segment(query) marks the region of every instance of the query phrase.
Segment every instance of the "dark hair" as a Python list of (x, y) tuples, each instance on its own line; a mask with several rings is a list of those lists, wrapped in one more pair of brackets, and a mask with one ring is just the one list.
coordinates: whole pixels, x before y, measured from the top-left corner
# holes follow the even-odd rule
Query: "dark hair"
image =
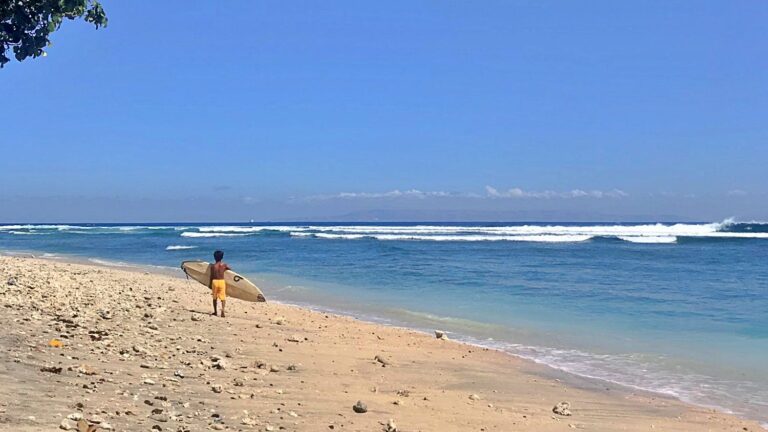
[(216, 262), (218, 262), (222, 260), (224, 256), (224, 255), (223, 251), (219, 250), (216, 250), (213, 255)]

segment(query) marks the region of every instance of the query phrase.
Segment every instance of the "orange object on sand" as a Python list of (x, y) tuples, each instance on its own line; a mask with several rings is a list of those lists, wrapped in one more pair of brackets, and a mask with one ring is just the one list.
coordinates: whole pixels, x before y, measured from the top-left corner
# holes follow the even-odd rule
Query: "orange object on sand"
[(51, 339), (49, 342), (49, 346), (52, 347), (56, 348), (60, 348), (64, 346), (63, 342), (57, 339)]

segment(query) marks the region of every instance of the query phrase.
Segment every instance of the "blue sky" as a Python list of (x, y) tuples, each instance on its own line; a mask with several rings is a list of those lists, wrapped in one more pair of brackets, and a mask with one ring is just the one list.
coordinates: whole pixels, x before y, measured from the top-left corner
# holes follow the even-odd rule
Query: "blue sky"
[(5, 156), (0, 161), (0, 221), (208, 220), (348, 218), (442, 219), (585, 219), (670, 218), (705, 220), (724, 218), (768, 219), (768, 36), (768, 3), (763, 1), (553, 2), (539, 1), (425, 2), (204, 2), (170, 1), (146, 3), (103, 0), (110, 26), (98, 32), (84, 22), (64, 22), (47, 57), (7, 65), (0, 73), (0, 142)]

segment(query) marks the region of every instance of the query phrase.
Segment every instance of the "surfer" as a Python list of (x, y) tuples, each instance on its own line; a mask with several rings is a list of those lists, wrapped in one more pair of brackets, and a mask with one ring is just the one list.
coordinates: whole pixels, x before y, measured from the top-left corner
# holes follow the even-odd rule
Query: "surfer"
[(225, 318), (226, 292), (226, 283), (224, 277), (225, 271), (230, 270), (230, 267), (222, 261), (224, 254), (221, 250), (216, 250), (214, 253), (215, 264), (211, 264), (211, 269), (210, 273), (211, 277), (209, 285), (212, 291), (213, 301), (213, 315), (217, 315), (217, 301), (221, 300), (221, 317)]

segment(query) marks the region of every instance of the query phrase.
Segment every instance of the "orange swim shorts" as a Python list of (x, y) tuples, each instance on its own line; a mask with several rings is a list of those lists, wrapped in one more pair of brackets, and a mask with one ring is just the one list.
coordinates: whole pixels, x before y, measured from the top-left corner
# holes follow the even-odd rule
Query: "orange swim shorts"
[(226, 284), (225, 280), (221, 279), (213, 279), (211, 289), (212, 287), (212, 295), (214, 299), (225, 301), (226, 299)]

